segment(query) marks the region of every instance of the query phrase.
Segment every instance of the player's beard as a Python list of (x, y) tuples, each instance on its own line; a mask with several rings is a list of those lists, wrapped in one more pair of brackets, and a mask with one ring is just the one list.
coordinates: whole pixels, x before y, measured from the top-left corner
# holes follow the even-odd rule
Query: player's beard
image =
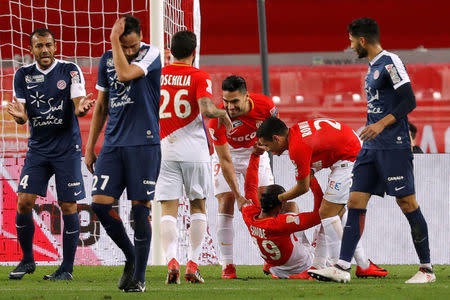
[(126, 56), (128, 63), (130, 63), (138, 56), (139, 52), (138, 50), (135, 54), (131, 55), (126, 55)]
[(357, 54), (359, 59), (360, 58), (364, 58), (368, 56), (368, 51), (363, 47), (362, 46), (362, 45), (358, 43), (357, 47), (356, 47), (355, 51)]

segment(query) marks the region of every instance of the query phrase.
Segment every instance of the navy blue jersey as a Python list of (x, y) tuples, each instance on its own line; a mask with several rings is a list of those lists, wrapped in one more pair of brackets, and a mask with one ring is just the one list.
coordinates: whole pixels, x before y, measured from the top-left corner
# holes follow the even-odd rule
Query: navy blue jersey
[(19, 68), (14, 77), (14, 94), (21, 103), (25, 103), (26, 110), (29, 121), (31, 133), (28, 142), (29, 151), (35, 151), (44, 156), (52, 158), (67, 154), (75, 156), (81, 156), (81, 139), (79, 126), (77, 117), (74, 113), (75, 108), (72, 99), (86, 95), (84, 78), (80, 68), (76, 64), (56, 59), (52, 66), (45, 70), (41, 70), (36, 63)]
[[(397, 55), (384, 50), (369, 62), (369, 67), (365, 82), (365, 88), (367, 95), (367, 125), (375, 123), (387, 115), (392, 113), (402, 99), (396, 95), (395, 90), (404, 84), (410, 82), (405, 66)], [(393, 124), (387, 127), (372, 141), (363, 143), (363, 149), (396, 149), (411, 148), (410, 141), (408, 122), (407, 116), (398, 120)]]
[(98, 73), (98, 79), (96, 87), (99, 91), (107, 92), (109, 97), (108, 114), (108, 119), (105, 131), (104, 146), (133, 146), (151, 144), (160, 144), (159, 129), (160, 75), (161, 77), (161, 64), (159, 51), (157, 47), (147, 44), (141, 43), (139, 54), (132, 62), (144, 70), (144, 76), (127, 82), (120, 82), (117, 77), (111, 50), (104, 53), (100, 61)]

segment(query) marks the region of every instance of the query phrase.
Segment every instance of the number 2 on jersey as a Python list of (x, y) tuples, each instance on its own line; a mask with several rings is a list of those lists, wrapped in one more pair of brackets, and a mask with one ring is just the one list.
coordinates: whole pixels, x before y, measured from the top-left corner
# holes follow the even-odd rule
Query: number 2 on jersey
[[(179, 118), (183, 119), (189, 117), (191, 113), (191, 104), (186, 100), (180, 98), (188, 95), (188, 90), (184, 89), (179, 89), (174, 97), (174, 109), (175, 115)], [(170, 93), (166, 90), (162, 89), (161, 92), (162, 102), (160, 106), (159, 114), (161, 119), (168, 118), (172, 118), (172, 112), (165, 112), (167, 107), (170, 102)], [(183, 105), (183, 111), (181, 110)]]

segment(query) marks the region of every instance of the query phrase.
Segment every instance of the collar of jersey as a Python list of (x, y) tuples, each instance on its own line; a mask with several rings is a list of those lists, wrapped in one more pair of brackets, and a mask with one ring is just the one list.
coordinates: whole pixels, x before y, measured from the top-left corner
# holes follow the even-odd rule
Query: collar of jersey
[(249, 112), (253, 110), (254, 108), (254, 102), (249, 96), (249, 100), (251, 104), (251, 108)]
[(48, 69), (44, 70), (41, 69), (36, 61), (35, 62), (35, 63), (37, 70), (45, 75), (46, 75), (53, 70), (59, 61), (60, 60), (55, 59), (54, 62)]
[(175, 66), (185, 66), (189, 67), (190, 65), (189, 64), (181, 63), (173, 63), (170, 65)]
[(373, 58), (369, 63), (371, 65), (375, 64), (377, 60), (378, 61), (385, 53), (385, 50), (383, 50)]

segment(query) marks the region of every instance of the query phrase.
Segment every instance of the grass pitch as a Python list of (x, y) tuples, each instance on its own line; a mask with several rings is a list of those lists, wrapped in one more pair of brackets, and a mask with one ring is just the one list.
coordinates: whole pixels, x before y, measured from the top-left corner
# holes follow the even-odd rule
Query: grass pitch
[[(345, 299), (444, 299), (450, 299), (450, 265), (435, 265), (437, 281), (431, 284), (419, 285), (403, 284), (418, 270), (416, 265), (390, 265), (385, 267), (391, 272), (385, 279), (359, 279), (354, 276), (354, 267), (352, 271), (352, 281), (347, 284), (301, 280), (272, 279), (262, 273), (262, 266), (237, 266), (237, 274), (240, 279), (230, 280), (224, 280), (220, 278), (221, 268), (217, 266), (201, 266), (200, 270), (205, 280), (205, 284), (190, 284), (183, 281), (180, 285), (165, 285), (166, 267), (158, 266), (151, 266), (147, 268), (147, 292), (138, 294), (134, 293), (126, 294), (117, 289), (117, 283), (122, 271), (122, 267), (87, 266), (76, 266), (74, 272), (74, 280), (70, 282), (49, 282), (42, 279), (43, 275), (52, 273), (57, 267), (46, 267), (38, 266), (34, 274), (27, 275), (21, 280), (17, 281), (8, 279), (9, 272), (13, 267), (0, 267), (0, 299), (160, 299), (215, 299), (225, 299), (229, 300), (246, 299)], [(182, 275), (184, 271), (184, 265), (181, 270)]]

